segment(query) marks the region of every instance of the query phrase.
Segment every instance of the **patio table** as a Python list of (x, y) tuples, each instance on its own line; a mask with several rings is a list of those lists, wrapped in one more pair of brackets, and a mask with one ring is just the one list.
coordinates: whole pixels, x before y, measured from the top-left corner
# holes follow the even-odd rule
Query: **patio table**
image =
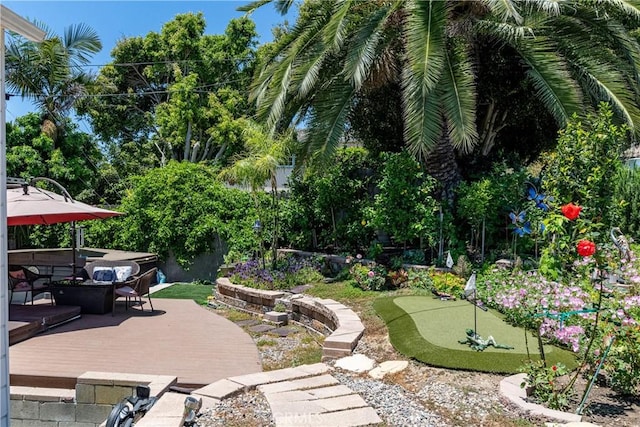
[(51, 287), (51, 291), (56, 305), (80, 306), (82, 314), (104, 314), (112, 311), (114, 299), (114, 290), (117, 285), (116, 283), (97, 282), (91, 280), (78, 283), (54, 283)]

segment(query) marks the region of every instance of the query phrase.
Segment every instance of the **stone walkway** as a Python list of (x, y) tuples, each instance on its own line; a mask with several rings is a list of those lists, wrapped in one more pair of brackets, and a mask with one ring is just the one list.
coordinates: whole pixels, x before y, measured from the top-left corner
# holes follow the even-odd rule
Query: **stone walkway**
[[(215, 382), (192, 392), (192, 396), (201, 398), (209, 404), (256, 388), (264, 395), (270, 406), (276, 427), (349, 427), (375, 425), (383, 422), (374, 409), (367, 404), (362, 397), (347, 387), (340, 384), (329, 372), (331, 368), (323, 363), (232, 377)], [(165, 411), (156, 412), (152, 409), (141, 421), (145, 425), (165, 425), (162, 419), (170, 415)]]

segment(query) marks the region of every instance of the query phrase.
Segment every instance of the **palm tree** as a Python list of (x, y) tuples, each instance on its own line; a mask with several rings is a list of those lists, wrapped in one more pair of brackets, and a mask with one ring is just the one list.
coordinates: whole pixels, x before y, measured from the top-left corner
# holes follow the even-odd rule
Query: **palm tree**
[(31, 42), (17, 35), (10, 36), (6, 50), (6, 76), (8, 89), (16, 92), (21, 96), (32, 100), (42, 113), (42, 129), (56, 141), (61, 136), (57, 133), (64, 128), (64, 123), (79, 98), (86, 94), (88, 85), (92, 84), (93, 76), (82, 67), (88, 65), (91, 57), (102, 49), (102, 44), (96, 32), (84, 23), (66, 28), (62, 38), (55, 35), (41, 23), (35, 23), (46, 31), (46, 39), (40, 43)]
[[(640, 111), (636, 103), (640, 73), (640, 44), (629, 32), (640, 22), (640, 9), (632, 1), (620, 0), (585, 1), (525, 0), (378, 0), (366, 2), (355, 0), (307, 1), (300, 8), (298, 21), (290, 33), (279, 41), (278, 48), (265, 63), (254, 83), (252, 97), (257, 103), (260, 117), (273, 129), (303, 120), (309, 127), (304, 156), (311, 159), (326, 158), (340, 145), (357, 98), (365, 95), (370, 88), (393, 83), (401, 88), (404, 143), (418, 159), (430, 159), (445, 177), (455, 165), (454, 149), (468, 153), (491, 132), (496, 133), (507, 116), (502, 112), (491, 110), (491, 120), (479, 120), (478, 86), (484, 83), (476, 80), (481, 45), (514, 51), (524, 76), (535, 90), (535, 96), (562, 128), (573, 113), (582, 113), (602, 101), (609, 102), (620, 120), (638, 134)], [(275, 0), (278, 10), (286, 12), (293, 1)], [(259, 0), (240, 9), (249, 11), (271, 1)]]
[(243, 135), (245, 142), (245, 152), (236, 157), (234, 162), (220, 173), (221, 178), (231, 183), (238, 183), (248, 186), (254, 196), (256, 210), (260, 213), (258, 192), (263, 191), (266, 182), (270, 183), (271, 189), (273, 216), (272, 247), (272, 262), (274, 266), (277, 258), (278, 228), (278, 195), (277, 168), (285, 162), (290, 156), (293, 137), (291, 131), (276, 137), (270, 137), (263, 126), (253, 121), (244, 120), (245, 124)]

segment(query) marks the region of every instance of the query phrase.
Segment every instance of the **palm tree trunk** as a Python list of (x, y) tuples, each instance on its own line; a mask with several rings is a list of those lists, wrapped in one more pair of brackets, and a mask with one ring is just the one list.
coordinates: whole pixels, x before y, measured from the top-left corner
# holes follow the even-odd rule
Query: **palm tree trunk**
[(448, 135), (444, 134), (433, 149), (425, 159), (425, 166), (428, 173), (441, 184), (443, 200), (447, 200), (450, 204), (453, 200), (453, 190), (460, 181), (461, 177), (460, 171), (457, 162), (454, 149), (450, 139)]

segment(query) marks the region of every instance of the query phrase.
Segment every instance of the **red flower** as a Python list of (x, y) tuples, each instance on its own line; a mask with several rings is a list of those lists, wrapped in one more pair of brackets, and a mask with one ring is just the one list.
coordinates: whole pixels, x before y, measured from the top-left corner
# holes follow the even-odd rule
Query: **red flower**
[(561, 211), (564, 216), (568, 219), (571, 220), (575, 220), (579, 215), (582, 208), (582, 207), (573, 204), (572, 202), (561, 207)]
[(555, 365), (553, 365), (552, 368), (553, 371), (557, 371), (557, 366)]
[(594, 254), (596, 250), (596, 244), (588, 240), (580, 240), (577, 245), (577, 251), (579, 255), (585, 257), (590, 256)]

